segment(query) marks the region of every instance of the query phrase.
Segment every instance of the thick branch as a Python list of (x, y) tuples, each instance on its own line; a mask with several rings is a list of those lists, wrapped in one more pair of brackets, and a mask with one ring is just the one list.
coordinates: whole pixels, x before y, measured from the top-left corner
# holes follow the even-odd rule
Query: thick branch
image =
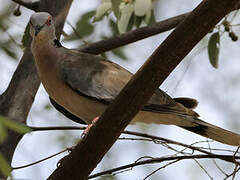
[[(191, 12), (189, 12), (164, 20), (159, 22), (151, 25), (133, 30), (120, 35), (115, 36), (104, 40), (102, 40), (82, 46), (79, 50), (83, 52), (91, 53), (94, 54), (98, 54), (118, 48), (143, 39), (168, 31), (174, 28), (186, 18), (190, 13)], [(240, 7), (240, 3), (237, 3), (239, 4), (235, 6), (233, 10), (239, 9)]]
[[(0, 114), (7, 117), (12, 120), (20, 122), (25, 123), (30, 109), (34, 100), (34, 98), (40, 84), (32, 54), (29, 46), (24, 51), (24, 53), (16, 70), (7, 89), (0, 97)], [(54, 17), (58, 16), (61, 12), (62, 23), (58, 24), (57, 29), (57, 36), (59, 37), (61, 33), (65, 19), (71, 6), (72, 0), (64, 1), (66, 0), (50, 0), (52, 1), (45, 0), (41, 0), (40, 3), (39, 10), (46, 11), (50, 12)], [(9, 132), (8, 137), (3, 144), (0, 145), (0, 150), (8, 161), (11, 162), (14, 151), (16, 147), (22, 136), (14, 132)]]
[(173, 17), (159, 22), (155, 24), (140, 28), (130, 31), (120, 35), (109, 38), (105, 40), (100, 40), (100, 41), (85, 45), (79, 49), (80, 51), (94, 54), (98, 54), (117, 48), (146, 38), (160, 33), (165, 32), (174, 28), (181, 22), (182, 22), (186, 16), (190, 14), (189, 13), (185, 13), (178, 16)]
[(40, 2), (39, 1), (33, 2), (26, 1), (22, 0), (11, 0), (14, 2), (18, 4), (34, 11), (39, 11), (40, 6)]
[(62, 160), (59, 166), (48, 179), (56, 179), (60, 180), (65, 179), (86, 179), (120, 135), (123, 129), (128, 125), (131, 120), (148, 100), (159, 86), (172, 71), (191, 50), (225, 15), (231, 11), (238, 2), (238, 0), (225, 1), (219, 0), (205, 0), (195, 9), (191, 13), (168, 37), (156, 50), (120, 93), (111, 105), (103, 114), (100, 118), (91, 128), (89, 132), (69, 155)]

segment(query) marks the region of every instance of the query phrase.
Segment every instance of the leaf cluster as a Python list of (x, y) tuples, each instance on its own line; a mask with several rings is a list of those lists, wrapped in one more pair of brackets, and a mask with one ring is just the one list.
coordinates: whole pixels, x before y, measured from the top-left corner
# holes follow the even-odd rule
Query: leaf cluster
[(109, 15), (112, 11), (116, 18), (116, 22), (119, 33), (123, 33), (128, 31), (132, 29), (135, 25), (135, 27), (140, 27), (140, 25), (144, 23), (148, 25), (152, 23), (156, 21), (155, 20), (152, 5), (152, 0), (102, 0), (100, 6), (97, 8), (96, 13), (94, 18), (94, 22), (99, 21), (105, 16)]

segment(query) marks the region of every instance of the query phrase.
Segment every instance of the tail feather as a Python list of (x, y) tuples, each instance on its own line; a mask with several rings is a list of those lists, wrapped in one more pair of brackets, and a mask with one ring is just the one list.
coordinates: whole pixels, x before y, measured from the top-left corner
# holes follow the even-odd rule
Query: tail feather
[(174, 125), (182, 128), (197, 134), (217, 141), (226, 144), (236, 146), (240, 146), (240, 134), (234, 133), (232, 132), (211, 124), (206, 122), (199, 119), (195, 116), (192, 116), (178, 113), (170, 111), (168, 113), (165, 109), (157, 112), (145, 111), (140, 111), (131, 122), (133, 124), (139, 122), (150, 124), (151, 123), (157, 124)]
[(240, 146), (240, 135), (224, 129), (208, 123), (201, 120), (197, 118), (186, 118), (186, 121), (190, 121), (192, 122), (192, 126), (178, 126), (192, 132), (208, 138), (218, 141), (225, 144), (236, 146)]

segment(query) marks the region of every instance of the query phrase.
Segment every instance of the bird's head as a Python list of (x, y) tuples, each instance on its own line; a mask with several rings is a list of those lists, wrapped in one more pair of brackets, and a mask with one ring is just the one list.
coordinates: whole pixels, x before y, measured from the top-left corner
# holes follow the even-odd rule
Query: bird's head
[(54, 39), (55, 37), (55, 28), (53, 22), (52, 16), (49, 13), (45, 12), (37, 12), (32, 15), (30, 19), (30, 33), (33, 38), (39, 37), (42, 36), (48, 36), (48, 38)]

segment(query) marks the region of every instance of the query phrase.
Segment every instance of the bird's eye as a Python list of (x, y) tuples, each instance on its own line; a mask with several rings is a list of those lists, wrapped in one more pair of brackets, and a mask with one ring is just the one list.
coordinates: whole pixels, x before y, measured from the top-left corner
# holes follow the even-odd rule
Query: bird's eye
[(46, 23), (49, 27), (50, 26), (52, 21), (50, 16), (49, 16)]

